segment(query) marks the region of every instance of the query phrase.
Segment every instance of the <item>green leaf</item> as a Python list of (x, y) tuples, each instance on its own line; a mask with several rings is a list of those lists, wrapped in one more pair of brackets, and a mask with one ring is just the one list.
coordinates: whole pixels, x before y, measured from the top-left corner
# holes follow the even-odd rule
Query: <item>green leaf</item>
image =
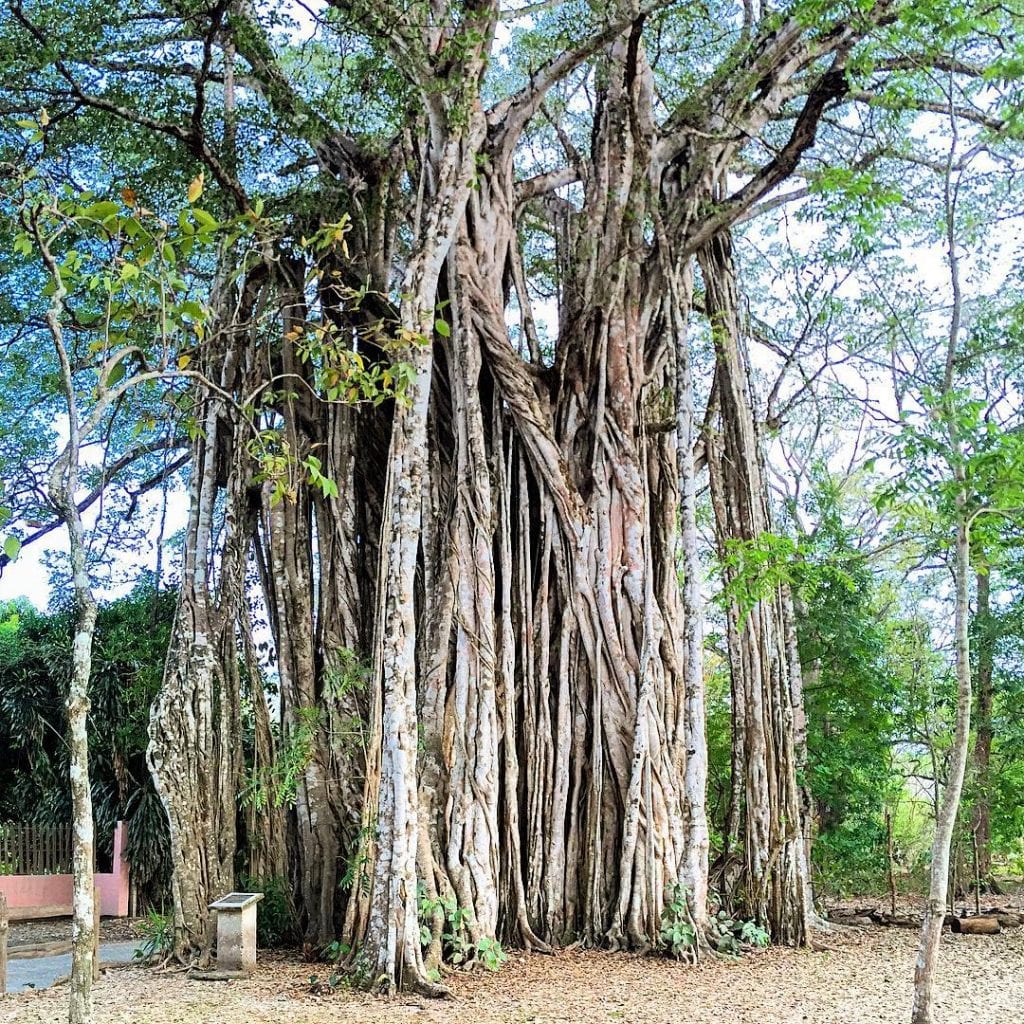
[(125, 374), (124, 360), (119, 360), (110, 370), (107, 376), (106, 387), (114, 387), (124, 378)]
[(5, 555), (12, 561), (18, 557), (23, 543), (16, 537), (10, 536), (5, 539), (3, 546), (3, 550)]
[(435, 320), (434, 328), (436, 332), (442, 337), (446, 338), (450, 337), (451, 331), (450, 325), (444, 320), (439, 318)]
[(218, 227), (218, 223), (214, 217), (205, 210), (197, 207), (192, 210), (193, 217), (197, 227), (202, 232), (212, 232)]
[(82, 211), (82, 216), (89, 219), (101, 220), (105, 220), (110, 217), (118, 215), (120, 211), (118, 204), (110, 201), (100, 201), (87, 206)]

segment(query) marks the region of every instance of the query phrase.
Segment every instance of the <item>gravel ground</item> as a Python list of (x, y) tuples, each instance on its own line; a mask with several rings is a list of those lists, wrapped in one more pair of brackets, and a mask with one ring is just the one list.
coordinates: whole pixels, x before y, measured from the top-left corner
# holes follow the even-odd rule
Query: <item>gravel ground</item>
[[(917, 933), (901, 929), (878, 928), (834, 940), (826, 951), (774, 949), (733, 962), (713, 962), (694, 968), (659, 959), (594, 952), (567, 952), (551, 957), (518, 954), (498, 973), (453, 974), (449, 979), (453, 998), (443, 1002), (403, 996), (386, 1002), (343, 990), (320, 997), (309, 995), (309, 975), (324, 968), (300, 963), (281, 955), (266, 955), (254, 980), (239, 982), (188, 981), (182, 974), (130, 968), (109, 971), (96, 986), (96, 1024), (396, 1024), (407, 1020), (441, 1024), (583, 1024), (624, 1020), (636, 1024), (801, 1024), (857, 1024), (908, 1020)], [(989, 1024), (994, 1020), (1019, 1020), (1024, 1010), (1024, 928), (993, 936), (944, 935), (938, 1001), (938, 1020), (947, 1024)], [(0, 1004), (1, 1024), (51, 1024), (65, 1016), (65, 987), (7, 997)]]

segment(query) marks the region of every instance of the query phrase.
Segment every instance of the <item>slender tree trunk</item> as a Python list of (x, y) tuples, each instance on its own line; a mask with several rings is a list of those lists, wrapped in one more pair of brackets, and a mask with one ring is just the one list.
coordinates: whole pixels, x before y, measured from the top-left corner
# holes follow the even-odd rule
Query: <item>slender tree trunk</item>
[(430, 190), (423, 211), (422, 240), (406, 267), (399, 325), (406, 342), (401, 358), (412, 366), (413, 378), (395, 413), (388, 462), (388, 481), (379, 589), (377, 655), (364, 821), (374, 832), (372, 880), (361, 952), (370, 983), (387, 991), (403, 986), (437, 994), (440, 988), (427, 978), (420, 942), (417, 861), (419, 846), (417, 667), (417, 624), (415, 585), (421, 539), (433, 355), (429, 340), (433, 335), (441, 273), (465, 207), (474, 170), (475, 155), (486, 128), (472, 84), (483, 66), (474, 64), (466, 87), (474, 109), (465, 128), (451, 130), (443, 102), (431, 96), (431, 140), (422, 172)]
[[(370, 823), (375, 832), (374, 861), (364, 948), (370, 982), (386, 991), (401, 987), (432, 989), (423, 966), (418, 917), (416, 860), (418, 851), (417, 749), (419, 740), (416, 705), (416, 623), (414, 607), (414, 583), (418, 553), (431, 359), (430, 347), (422, 343), (409, 353), (416, 375), (407, 404), (397, 410), (389, 460), (388, 529), (381, 547), (386, 561), (381, 576), (382, 609), (378, 683), (373, 708), (371, 742), (380, 746), (378, 777), (367, 776), (368, 787), (376, 786)], [(417, 333), (423, 331), (423, 315), (415, 307), (407, 318), (407, 329)], [(427, 301), (426, 312), (432, 311), (433, 302)]]
[(992, 782), (990, 765), (993, 739), (993, 703), (994, 699), (993, 668), (995, 639), (990, 604), (990, 572), (977, 572), (976, 577), (977, 608), (974, 620), (977, 628), (976, 684), (977, 696), (976, 736), (973, 756), (974, 774), (974, 800), (971, 825), (976, 844), (977, 854), (976, 872), (983, 883), (991, 878), (991, 790)]
[(72, 649), (72, 669), (67, 702), (69, 765), (73, 834), (72, 968), (69, 992), (69, 1024), (91, 1024), (94, 1015), (92, 990), (97, 922), (94, 879), (95, 841), (88, 742), (89, 688), (97, 608), (88, 567), (88, 548), (77, 497), (83, 428), (70, 356), (66, 347), (62, 321), (67, 293), (60, 269), (37, 222), (31, 221), (53, 288), (45, 318), (56, 354), (68, 421), (69, 441), (54, 463), (48, 481), (49, 497), (67, 528), (72, 581), (76, 610)]
[(89, 694), (92, 648), (97, 612), (86, 567), (86, 557), (80, 519), (73, 528), (68, 516), (77, 610), (73, 650), (73, 668), (68, 700), (68, 738), (74, 836), (73, 869), (72, 963), (69, 1018), (70, 1024), (91, 1024), (93, 1017), (92, 982), (94, 978), (98, 916), (95, 905), (96, 893), (94, 882), (95, 836), (90, 779), (87, 725), (90, 705)]
[(670, 308), (679, 321), (672, 326), (676, 337), (675, 362), (676, 431), (679, 482), (680, 547), (682, 568), (683, 627), (686, 752), (684, 789), (687, 818), (686, 857), (681, 879), (688, 889), (694, 923), (701, 929), (706, 928), (710, 839), (706, 809), (708, 763), (706, 729), (703, 639), (702, 569), (698, 549), (697, 514), (697, 484), (694, 458), (697, 430), (687, 326), (683, 317), (691, 305), (692, 273), (688, 265), (676, 286), (684, 293), (680, 301), (673, 302)]
[(947, 253), (952, 299), (943, 381), (941, 421), (948, 441), (947, 460), (955, 490), (955, 518), (956, 528), (953, 571), (955, 591), (954, 637), (957, 684), (957, 711), (946, 786), (937, 813), (931, 860), (929, 891), (914, 976), (912, 1024), (932, 1024), (935, 980), (949, 885), (950, 849), (958, 815), (969, 750), (972, 703), (972, 681), (970, 659), (970, 532), (973, 516), (970, 510), (965, 448), (953, 408), (956, 361), (962, 322), (963, 307), (957, 234), (957, 189), (954, 174), (958, 141), (957, 121), (950, 111), (951, 140), (945, 171), (944, 205)]
[(893, 832), (893, 818), (891, 809), (886, 808), (885, 815), (887, 862), (887, 875), (890, 898), (890, 912), (895, 918), (897, 905), (897, 890), (895, 874), (895, 858)]
[(970, 564), (969, 528), (961, 494), (958, 504), (961, 519), (956, 538), (954, 573), (956, 595), (955, 624), (957, 691), (957, 713), (948, 777), (937, 819), (932, 848), (929, 891), (914, 978), (914, 995), (911, 1019), (913, 1024), (933, 1024), (934, 986), (947, 901), (951, 843), (958, 810), (969, 750), (972, 685), (969, 651), (969, 600)]

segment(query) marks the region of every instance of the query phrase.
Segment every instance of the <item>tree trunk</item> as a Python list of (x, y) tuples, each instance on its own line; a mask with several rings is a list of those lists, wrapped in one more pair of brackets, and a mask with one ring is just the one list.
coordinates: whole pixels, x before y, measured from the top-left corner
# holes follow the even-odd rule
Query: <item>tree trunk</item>
[(279, 756), (278, 745), (273, 734), (263, 675), (253, 640), (253, 626), (247, 608), (243, 608), (243, 620), (240, 624), (248, 684), (248, 699), (252, 716), (253, 750), (252, 761), (249, 771), (253, 790), (246, 804), (245, 837), (248, 853), (248, 873), (254, 878), (263, 880), (274, 879), (286, 881), (288, 877), (288, 864), (285, 814), (270, 797), (263, 780), (267, 778)]
[(388, 458), (388, 479), (379, 581), (378, 628), (364, 822), (375, 834), (371, 849), (372, 877), (360, 953), (368, 979), (375, 988), (390, 990), (403, 986), (437, 994), (440, 988), (427, 978), (420, 942), (417, 861), (419, 850), (417, 651), (416, 577), (421, 540), (433, 355), (429, 340), (433, 335), (440, 277), (468, 198), (477, 151), (486, 127), (474, 90), (483, 64), (471, 59), (465, 89), (472, 109), (465, 127), (452, 128), (444, 101), (429, 96), (431, 137), (421, 174), (429, 185), (420, 240), (409, 261), (403, 284), (399, 326), (405, 345), (399, 357), (411, 366), (413, 375), (403, 400), (397, 403)]
[(990, 606), (990, 572), (978, 572), (976, 576), (977, 605), (975, 619), (977, 634), (977, 652), (976, 677), (977, 700), (976, 735), (973, 758), (974, 770), (974, 800), (971, 825), (977, 847), (976, 874), (984, 884), (991, 878), (991, 756), (993, 737), (993, 703), (994, 699), (993, 668), (995, 639)]
[(895, 860), (893, 830), (893, 819), (892, 812), (887, 806), (885, 814), (887, 861), (887, 876), (890, 899), (890, 913), (895, 918), (897, 907), (897, 890), (895, 874)]
[(88, 548), (78, 500), (81, 449), (83, 428), (70, 355), (66, 346), (62, 321), (67, 293), (61, 271), (36, 220), (30, 221), (53, 287), (45, 319), (55, 349), (68, 422), (69, 440), (51, 468), (48, 483), (49, 498), (67, 528), (72, 582), (76, 610), (72, 647), (72, 668), (67, 701), (69, 768), (73, 834), (72, 859), (73, 889), (72, 912), (72, 966), (69, 993), (69, 1024), (91, 1024), (93, 1017), (92, 985), (95, 963), (96, 914), (94, 877), (95, 843), (88, 742), (89, 688), (97, 608), (88, 567)]
[(962, 490), (957, 503), (961, 520), (956, 537), (954, 575), (956, 596), (955, 626), (957, 690), (957, 713), (947, 782), (942, 798), (932, 846), (929, 890), (914, 977), (912, 1024), (933, 1024), (934, 986), (947, 898), (951, 843), (958, 810), (969, 750), (972, 685), (969, 646), (969, 599), (970, 565), (969, 527)]
[[(234, 887), (237, 796), (242, 764), (237, 628), (244, 591), (247, 549), (252, 532), (249, 509), (248, 426), (241, 411), (213, 392), (205, 394), (200, 414), (203, 428), (195, 443), (189, 519), (185, 536), (185, 563), (163, 683), (151, 713), (147, 756), (156, 789), (168, 816), (172, 862), (175, 955), (185, 959), (195, 953), (206, 962), (213, 938), (208, 904)], [(235, 393), (250, 371), (235, 333), (221, 324), (221, 347), (210, 345), (205, 372), (228, 395)], [(222, 518), (218, 517), (220, 483), (225, 489)]]
[[(518, 637), (516, 668), (520, 698), (515, 719), (521, 734), (521, 793), (525, 905), (532, 933), (547, 943), (582, 937), (587, 943), (645, 948), (656, 942), (666, 894), (690, 866), (700, 891), (700, 852), (687, 862), (684, 780), (688, 741), (703, 749), (702, 726), (687, 735), (682, 614), (675, 566), (679, 473), (671, 432), (676, 417), (670, 403), (666, 432), (657, 400), (667, 382), (668, 350), (687, 314), (685, 288), (676, 294), (673, 329), (657, 315), (662, 295), (630, 254), (641, 249), (651, 138), (643, 116), (649, 97), (649, 71), (636, 28), (611, 45), (601, 81), (600, 119), (592, 141), (588, 192), (580, 211), (552, 202), (549, 206), (559, 255), (560, 311), (555, 363), (548, 375), (524, 364), (509, 345), (503, 319), (502, 268), (518, 243), (513, 231), (475, 230), (474, 237), (497, 249), (497, 267), (479, 243), (464, 267), (488, 364), (509, 411), (511, 474), (500, 477), (519, 489), (512, 497), (512, 626)], [(515, 205), (501, 181), (497, 158), (483, 200), (488, 210)], [(522, 289), (516, 296), (528, 326), (530, 296)]]
[(684, 791), (687, 819), (686, 854), (681, 880), (688, 890), (694, 922), (701, 931), (707, 926), (707, 913), (710, 836), (707, 817), (707, 777), (708, 771), (703, 654), (703, 606), (697, 523), (697, 483), (694, 454), (698, 435), (686, 316), (691, 304), (692, 272), (688, 262), (681, 275), (665, 274), (676, 294), (669, 305), (671, 330), (675, 335), (675, 381), (677, 461), (679, 478), (679, 547), (682, 575), (683, 671), (684, 675), (686, 748)]
[[(92, 646), (97, 610), (86, 568), (86, 558), (81, 521), (71, 527), (71, 517), (66, 517), (69, 527), (77, 609), (73, 648), (73, 665), (68, 701), (68, 740), (74, 834), (73, 868), (72, 963), (69, 1018), (70, 1024), (92, 1024), (92, 982), (94, 973), (95, 935), (97, 924), (94, 878), (95, 840), (90, 779), (87, 725), (90, 704), (88, 692), (91, 667)], [(68, 501), (67, 507), (74, 507), (74, 501)]]
[[(800, 945), (805, 941), (813, 910), (804, 818), (806, 811), (797, 776), (804, 717), (799, 660), (793, 630), (792, 602), (786, 587), (777, 585), (752, 596), (748, 605), (733, 597), (727, 612), (727, 634), (734, 706), (733, 765), (742, 780), (742, 790), (734, 789), (732, 812), (742, 832), (743, 863), (738, 875), (729, 860), (734, 851), (727, 849), (718, 870), (722, 882), (745, 912), (767, 927), (776, 941)], [(706, 446), (720, 555), (725, 557), (725, 584), (734, 588), (747, 586), (733, 560), (734, 544), (755, 545), (771, 534), (771, 520), (749, 380), (749, 368), (742, 347), (734, 266), (728, 237), (720, 234), (699, 255), (705, 286), (706, 311), (711, 321), (717, 364), (716, 392), (721, 428), (708, 430)]]
[(957, 685), (957, 709), (946, 784), (937, 812), (930, 871), (929, 890), (914, 976), (912, 1024), (932, 1024), (935, 982), (950, 872), (950, 849), (958, 814), (969, 752), (972, 702), (972, 681), (970, 659), (970, 529), (977, 512), (971, 513), (966, 451), (952, 403), (963, 309), (957, 231), (957, 195), (954, 168), (958, 138), (956, 123), (952, 118), (952, 140), (945, 170), (944, 206), (948, 265), (952, 298), (943, 381), (941, 413), (935, 419), (942, 424), (948, 445), (946, 456), (955, 495), (955, 535), (953, 573), (955, 592), (954, 638)]

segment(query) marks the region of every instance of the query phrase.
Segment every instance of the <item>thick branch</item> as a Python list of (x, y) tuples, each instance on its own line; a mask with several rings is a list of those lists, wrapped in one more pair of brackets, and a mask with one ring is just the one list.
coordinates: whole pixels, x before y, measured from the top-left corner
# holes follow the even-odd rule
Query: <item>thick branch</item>
[(797, 119), (789, 139), (772, 162), (766, 165), (745, 185), (722, 203), (715, 214), (703, 222), (699, 230), (687, 240), (685, 251), (688, 255), (696, 252), (719, 232), (731, 226), (751, 207), (792, 174), (804, 153), (814, 144), (821, 116), (828, 103), (844, 94), (847, 87), (842, 58), (838, 58), (811, 91)]

